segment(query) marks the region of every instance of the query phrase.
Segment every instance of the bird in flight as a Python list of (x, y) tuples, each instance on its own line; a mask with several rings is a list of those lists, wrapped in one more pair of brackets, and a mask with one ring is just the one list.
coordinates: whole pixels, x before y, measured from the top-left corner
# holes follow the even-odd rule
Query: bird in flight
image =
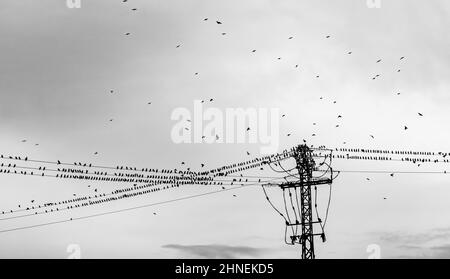
[(216, 23), (220, 25), (221, 24), (223, 23), (219, 21), (216, 21)]
[(419, 112), (418, 114), (419, 116), (423, 116), (423, 114)]

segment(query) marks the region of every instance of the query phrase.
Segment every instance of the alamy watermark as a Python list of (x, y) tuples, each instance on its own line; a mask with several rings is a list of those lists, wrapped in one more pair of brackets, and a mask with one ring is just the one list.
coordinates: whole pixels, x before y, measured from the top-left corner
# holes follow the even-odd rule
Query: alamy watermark
[(81, 0), (66, 0), (66, 3), (67, 7), (71, 9), (76, 8), (81, 8)]
[(272, 154), (278, 152), (279, 142), (279, 123), (280, 117), (278, 108), (231, 108), (221, 109), (212, 107), (204, 108), (202, 100), (195, 100), (192, 111), (187, 108), (182, 107), (174, 109), (171, 115), (171, 119), (178, 122), (172, 127), (171, 136), (173, 142), (178, 144), (183, 143), (204, 143), (211, 144), (218, 143), (237, 144), (248, 143), (261, 145), (260, 150), (260, 154)]
[(366, 0), (367, 7), (370, 8), (381, 8), (381, 0)]
[(76, 244), (69, 244), (66, 249), (66, 252), (69, 253), (67, 259), (81, 259), (81, 250), (80, 245)]
[(368, 254), (368, 259), (381, 259), (381, 247), (377, 244), (369, 244), (366, 249), (366, 251)]

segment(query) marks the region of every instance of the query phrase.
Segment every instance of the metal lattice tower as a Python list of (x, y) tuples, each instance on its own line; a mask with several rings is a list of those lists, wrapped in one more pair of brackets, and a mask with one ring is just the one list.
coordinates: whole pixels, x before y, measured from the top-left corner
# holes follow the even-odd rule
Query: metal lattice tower
[(311, 194), (312, 178), (312, 173), (315, 163), (312, 157), (311, 150), (305, 145), (296, 146), (295, 158), (300, 179), (297, 186), (300, 188), (301, 214), (302, 233), (300, 237), (300, 241), (302, 246), (302, 259), (315, 259), (314, 248), (313, 217), (312, 214), (312, 198)]
[(291, 236), (292, 244), (296, 243), (302, 245), (302, 259), (315, 259), (314, 246), (314, 236), (321, 236), (323, 241), (325, 241), (325, 237), (324, 233), (314, 234), (314, 225), (323, 222), (319, 219), (316, 221), (313, 220), (312, 188), (318, 185), (328, 184), (332, 184), (332, 170), (329, 178), (324, 177), (320, 178), (314, 178), (313, 173), (316, 168), (316, 164), (314, 158), (313, 150), (306, 145), (299, 145), (293, 149), (293, 157), (296, 162), (296, 166), (299, 176), (297, 181), (279, 184), (279, 187), (283, 189), (299, 189), (300, 209), (300, 222), (285, 224), (288, 226), (301, 226), (301, 235), (295, 235)]

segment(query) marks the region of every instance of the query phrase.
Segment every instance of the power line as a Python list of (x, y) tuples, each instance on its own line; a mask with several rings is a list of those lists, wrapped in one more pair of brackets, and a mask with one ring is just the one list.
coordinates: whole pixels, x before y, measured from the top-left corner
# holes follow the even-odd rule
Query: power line
[[(227, 189), (223, 189), (195, 195), (188, 196), (170, 200), (159, 202), (147, 204), (139, 206), (131, 207), (113, 211), (109, 211), (101, 213), (82, 216), (68, 219), (64, 220), (50, 222), (27, 226), (12, 228), (13, 229), (0, 230), (0, 233), (4, 233), (9, 232), (34, 228), (46, 226), (74, 221), (103, 216), (113, 214), (144, 208), (160, 205), (172, 203), (176, 202), (214, 194), (243, 188), (251, 186), (260, 185), (260, 183), (254, 183), (256, 184), (251, 184), (239, 186)], [(263, 183), (270, 182), (271, 181), (266, 181)]]

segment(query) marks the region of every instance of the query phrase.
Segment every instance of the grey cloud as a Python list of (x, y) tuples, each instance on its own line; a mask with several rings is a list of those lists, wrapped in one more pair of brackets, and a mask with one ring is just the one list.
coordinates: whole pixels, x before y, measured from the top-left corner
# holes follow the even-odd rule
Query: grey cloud
[(450, 228), (436, 228), (425, 232), (417, 233), (394, 232), (384, 233), (379, 235), (380, 243), (382, 246), (387, 247), (394, 246), (396, 251), (392, 257), (395, 258), (450, 258)]
[(208, 245), (187, 245), (173, 244), (163, 245), (163, 248), (175, 249), (187, 255), (192, 257), (211, 258), (225, 258), (229, 259), (246, 257), (250, 258), (259, 257), (263, 254), (266, 249), (257, 248), (245, 246), (233, 246), (212, 244)]

